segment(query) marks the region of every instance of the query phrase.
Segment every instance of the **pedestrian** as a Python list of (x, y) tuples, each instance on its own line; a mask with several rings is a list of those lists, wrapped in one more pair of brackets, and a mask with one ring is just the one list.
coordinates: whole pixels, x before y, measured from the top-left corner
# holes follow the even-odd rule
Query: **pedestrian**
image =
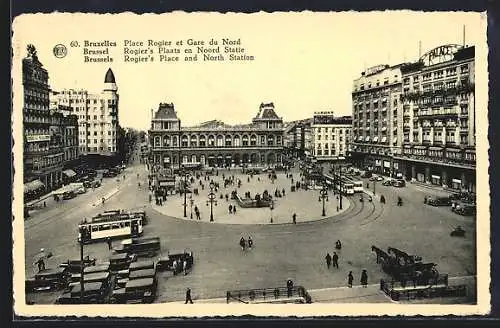
[(296, 224), (296, 213), (293, 213), (292, 217), (293, 221), (293, 224)]
[(282, 191), (282, 195), (284, 198), (285, 194), (285, 190), (283, 187)]
[(191, 296), (191, 289), (189, 288), (188, 287), (186, 291), (186, 296), (185, 303), (186, 305), (189, 301), (190, 304), (194, 304), (193, 303)]
[(328, 270), (330, 267), (332, 258), (330, 254), (328, 252), (325, 257), (326, 262)]
[(363, 287), (366, 288), (367, 286), (368, 279), (367, 272), (365, 269), (363, 271), (362, 269), (361, 277), (360, 281)]
[(339, 268), (338, 263), (338, 258), (339, 258), (336, 252), (334, 252), (332, 258), (332, 266), (336, 268)]
[(172, 267), (173, 269), (173, 274), (176, 275), (177, 273), (178, 265), (177, 260), (174, 260), (173, 263)]
[(236, 205), (234, 205), (233, 208), (233, 214), (236, 214)]
[(184, 275), (187, 275), (187, 262), (185, 259), (183, 262), (183, 269)]
[(108, 250), (111, 250), (112, 248), (112, 242), (110, 237), (107, 238)]
[(253, 241), (251, 237), (249, 235), (248, 240), (248, 247), (251, 251), (253, 245)]
[(353, 276), (352, 271), (349, 271), (348, 278), (348, 287), (351, 288), (352, 288), (353, 280)]
[(239, 245), (240, 244), (242, 251), (245, 249), (245, 240), (242, 236), (241, 238), (240, 241)]
[(427, 204), (427, 196), (424, 196), (424, 204)]
[(231, 205), (229, 205), (229, 213), (232, 214), (233, 206)]
[(43, 203), (43, 207), (46, 208), (46, 202), (44, 201)]

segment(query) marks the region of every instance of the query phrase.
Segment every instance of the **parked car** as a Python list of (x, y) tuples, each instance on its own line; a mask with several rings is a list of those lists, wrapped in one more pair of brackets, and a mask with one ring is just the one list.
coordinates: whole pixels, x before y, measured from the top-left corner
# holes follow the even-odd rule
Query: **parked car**
[(387, 180), (386, 180), (381, 184), (384, 186), (391, 186), (393, 185), (393, 181), (389, 179)]
[(458, 214), (466, 216), (471, 216), (476, 214), (476, 205), (471, 203), (464, 203), (458, 202), (460, 203), (456, 203), (455, 206), (452, 206), (452, 211)]
[(107, 170), (105, 170), (103, 173), (103, 177), (109, 178), (111, 177), (115, 177), (119, 174), (115, 172), (117, 171)]
[(427, 204), (431, 205), (432, 206), (449, 206), (451, 205), (451, 201), (450, 197), (446, 196), (448, 197), (428, 197), (427, 200)]
[(403, 179), (397, 179), (390, 181), (392, 182), (392, 186), (397, 187), (403, 187), (407, 184), (406, 183)]
[(68, 191), (64, 192), (62, 197), (64, 200), (68, 200), (76, 197), (77, 194), (73, 191)]

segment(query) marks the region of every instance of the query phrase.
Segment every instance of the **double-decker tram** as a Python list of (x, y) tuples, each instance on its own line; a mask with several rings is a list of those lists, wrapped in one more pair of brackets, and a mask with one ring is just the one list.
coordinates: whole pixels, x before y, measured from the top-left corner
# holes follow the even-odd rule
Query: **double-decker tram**
[(79, 223), (78, 228), (78, 242), (88, 243), (103, 240), (109, 238), (128, 238), (141, 236), (143, 232), (143, 217), (137, 215), (125, 213), (114, 214), (108, 213), (105, 215), (100, 214), (94, 217), (89, 221), (85, 220)]

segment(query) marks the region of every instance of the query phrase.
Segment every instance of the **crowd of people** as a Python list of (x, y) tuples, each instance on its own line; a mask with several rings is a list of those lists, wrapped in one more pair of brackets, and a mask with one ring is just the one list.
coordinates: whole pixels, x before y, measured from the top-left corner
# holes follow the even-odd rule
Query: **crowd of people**
[[(325, 257), (326, 264), (328, 270), (331, 267), (335, 269), (339, 269), (339, 256), (337, 253), (338, 250), (340, 252), (342, 248), (342, 244), (340, 240), (336, 240), (335, 247), (336, 251), (334, 251), (332, 256), (328, 251)], [(367, 270), (363, 269), (361, 272), (360, 279), (361, 287), (367, 288), (368, 278)], [(354, 277), (352, 271), (349, 271), (347, 278), (347, 284), (350, 289), (353, 285)]]

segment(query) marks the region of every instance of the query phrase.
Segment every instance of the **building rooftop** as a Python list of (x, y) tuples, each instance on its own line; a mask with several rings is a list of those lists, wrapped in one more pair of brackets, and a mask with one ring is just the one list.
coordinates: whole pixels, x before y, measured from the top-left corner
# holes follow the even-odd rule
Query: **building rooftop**
[(154, 119), (158, 120), (173, 119), (178, 119), (173, 103), (160, 103), (159, 107), (156, 113), (155, 114)]
[(271, 103), (261, 103), (260, 108), (259, 106), (259, 111), (255, 119), (280, 119), (276, 113), (275, 114), (274, 105), (271, 101)]

